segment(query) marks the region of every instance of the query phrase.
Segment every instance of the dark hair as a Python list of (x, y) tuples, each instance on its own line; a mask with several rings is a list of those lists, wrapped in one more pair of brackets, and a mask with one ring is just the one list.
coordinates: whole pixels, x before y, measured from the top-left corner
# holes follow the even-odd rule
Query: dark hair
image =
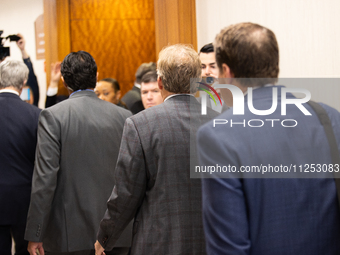
[(158, 78), (156, 69), (155, 71), (150, 71), (143, 75), (142, 79), (141, 80), (142, 83), (146, 83), (157, 82), (157, 78)]
[(224, 62), (229, 67), (235, 78), (257, 78), (255, 79), (242, 79), (242, 84), (246, 86), (262, 86), (269, 83), (276, 83), (277, 81), (279, 70), (279, 51), (277, 41), (274, 33), (270, 30), (260, 25), (252, 23), (241, 23), (229, 26), (224, 29), (217, 35), (214, 43), (216, 56), (216, 61), (220, 70)]
[(214, 47), (212, 43), (211, 43), (204, 45), (200, 50), (199, 54), (200, 53), (210, 53), (214, 52)]
[(120, 86), (117, 80), (112, 78), (105, 78), (99, 81), (103, 81), (111, 83), (111, 84), (113, 88), (115, 93), (120, 90)]
[(97, 66), (93, 57), (88, 53), (84, 51), (79, 51), (77, 52), (72, 52), (66, 56), (61, 64), (61, 73), (67, 86), (74, 91), (81, 89), (82, 90), (95, 88), (97, 79)]
[(136, 79), (136, 83), (141, 84), (141, 80), (144, 74), (150, 71), (152, 71), (156, 70), (156, 63), (152, 62), (148, 62), (150, 63), (145, 63), (141, 64), (137, 70), (135, 75)]

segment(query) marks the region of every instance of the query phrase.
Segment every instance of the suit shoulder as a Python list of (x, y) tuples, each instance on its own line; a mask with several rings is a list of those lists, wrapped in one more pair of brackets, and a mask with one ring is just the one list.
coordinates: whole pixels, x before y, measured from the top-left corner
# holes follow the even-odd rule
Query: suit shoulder
[(18, 103), (16, 105), (16, 110), (21, 112), (21, 113), (25, 112), (26, 115), (37, 120), (42, 110), (36, 106), (34, 105), (32, 105), (20, 100), (18, 100)]
[(132, 115), (131, 111), (128, 110), (124, 108), (114, 104), (110, 102), (109, 102), (99, 99), (97, 100), (96, 98), (97, 103), (98, 101), (99, 107), (105, 108), (107, 111), (111, 111), (114, 115), (114, 113), (119, 113), (120, 115), (128, 117)]
[(323, 103), (319, 103), (326, 111), (329, 116), (331, 119), (334, 118), (339, 118), (340, 116), (340, 115), (339, 111), (334, 108)]
[(41, 114), (39, 113), (43, 110), (37, 107), (38, 106), (28, 104), (30, 107), (29, 106), (30, 110), (31, 110), (36, 113), (39, 114)]
[(212, 117), (216, 117), (220, 115), (220, 113), (216, 111), (212, 110), (214, 109), (207, 108), (207, 114), (208, 116), (214, 118)]

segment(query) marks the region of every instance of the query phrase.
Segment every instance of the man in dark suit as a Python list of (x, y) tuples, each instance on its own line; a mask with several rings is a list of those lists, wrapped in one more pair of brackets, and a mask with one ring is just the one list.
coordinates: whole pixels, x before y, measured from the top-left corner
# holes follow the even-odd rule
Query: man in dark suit
[[(224, 28), (217, 36), (214, 43), (217, 63), (220, 70), (220, 84), (229, 84), (241, 91), (241, 101), (239, 97), (232, 98), (229, 89), (220, 89), (225, 102), (234, 108), (226, 111), (218, 117), (219, 121), (210, 122), (200, 128), (197, 135), (200, 161), (203, 167), (214, 166), (233, 168), (231, 172), (210, 174), (213, 178), (203, 179), (203, 197), (204, 223), (208, 253), (216, 255), (229, 254), (276, 255), (297, 254), (301, 255), (340, 254), (340, 217), (335, 182), (332, 173), (321, 173), (313, 177), (308, 173), (304, 175), (294, 171), (294, 167), (322, 165), (328, 167), (332, 163), (329, 145), (323, 127), (314, 111), (306, 104), (301, 105), (288, 104), (285, 115), (281, 113), (281, 102), (285, 107), (286, 97), (291, 103), (298, 100), (282, 86), (273, 86), (277, 81), (279, 70), (279, 52), (275, 34), (270, 30), (254, 23), (241, 23)], [(330, 117), (338, 145), (340, 145), (340, 113), (328, 106), (322, 105)], [(269, 175), (248, 171), (259, 168), (263, 170), (277, 169)], [(244, 104), (244, 114), (233, 115), (233, 110), (239, 110)], [(238, 178), (218, 178), (220, 177), (240, 177)], [(291, 172), (286, 171), (292, 166)]]
[(164, 103), (149, 108), (126, 120), (116, 171), (116, 185), (108, 202), (108, 210), (101, 222), (96, 244), (96, 253), (101, 254), (105, 250), (111, 249), (128, 222), (134, 217), (133, 238), (131, 254), (145, 255), (154, 254), (205, 254), (205, 249), (201, 209), (201, 179), (190, 179), (190, 172), (191, 163), (190, 155), (195, 152), (195, 146), (190, 147), (190, 138), (195, 137), (195, 132), (200, 125), (218, 114), (208, 108), (208, 115), (200, 116), (200, 105), (192, 94), (190, 96), (190, 78), (200, 78), (200, 61), (198, 55), (192, 48), (182, 45), (172, 45), (162, 50), (159, 55), (158, 65), (158, 81)]
[(124, 95), (121, 100), (125, 103), (130, 111), (134, 114), (135, 114), (145, 109), (144, 108), (141, 98), (141, 84), (143, 75), (150, 71), (152, 71), (156, 70), (156, 65), (153, 61), (149, 63), (145, 63), (141, 64), (137, 70), (135, 75), (136, 79), (133, 88)]
[[(71, 53), (65, 57), (61, 65), (62, 80), (71, 93), (70, 98), (42, 111), (39, 121), (38, 132), (38, 141), (33, 179), (31, 201), (27, 221), (25, 239), (30, 241), (28, 249), (31, 255), (36, 254), (36, 248), (44, 255), (44, 249), (49, 254), (94, 254), (93, 245), (96, 239), (96, 233), (99, 222), (105, 212), (105, 203), (110, 195), (114, 182), (113, 176), (118, 154), (124, 123), (127, 117), (131, 116), (130, 112), (111, 103), (98, 99), (93, 90), (96, 86), (97, 76), (97, 67), (95, 61), (89, 53), (82, 51)], [(127, 228), (116, 246), (123, 250), (121, 254), (127, 254), (131, 241), (131, 228)]]
[(10, 60), (6, 62), (2, 62), (0, 66), (0, 177), (0, 253), (6, 255), (10, 255), (12, 246), (12, 237), (14, 238), (15, 244), (16, 254), (28, 254), (27, 249), (27, 243), (24, 239), (25, 228), (28, 209), (29, 205), (35, 152), (37, 140), (37, 128), (40, 109), (21, 100), (19, 96), (28, 77), (28, 69), (25, 64), (19, 61)]

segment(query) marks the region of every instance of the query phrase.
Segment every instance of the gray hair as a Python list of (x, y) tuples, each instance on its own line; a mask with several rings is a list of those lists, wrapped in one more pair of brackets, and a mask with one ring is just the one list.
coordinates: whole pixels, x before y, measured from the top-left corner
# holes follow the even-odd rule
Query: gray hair
[(5, 61), (0, 64), (0, 89), (4, 89), (4, 88), (12, 86), (19, 90), (21, 90), (23, 86), (25, 81), (27, 81), (29, 71), (27, 67), (22, 61), (14, 60), (7, 60), (9, 61)]
[(157, 71), (158, 75), (161, 79), (164, 87), (167, 91), (178, 94), (190, 93), (190, 78), (201, 78), (201, 62), (199, 56), (195, 50), (191, 46), (180, 44), (176, 44), (174, 45), (165, 47), (159, 54), (159, 59), (157, 63)]

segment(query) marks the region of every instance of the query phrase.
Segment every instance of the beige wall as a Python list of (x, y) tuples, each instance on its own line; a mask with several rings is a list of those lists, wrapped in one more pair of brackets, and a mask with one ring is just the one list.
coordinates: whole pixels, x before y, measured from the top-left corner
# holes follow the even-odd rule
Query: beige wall
[[(340, 24), (339, 20), (340, 6), (340, 1), (336, 0), (327, 0), (323, 1), (317, 0), (244, 0), (240, 1), (232, 0), (196, 0), (197, 33), (198, 37), (198, 50), (205, 44), (213, 41), (217, 33), (223, 28), (231, 24), (242, 22), (254, 22), (269, 28), (276, 34), (280, 50), (280, 77), (290, 78), (301, 77), (317, 77), (321, 78), (328, 77), (333, 77), (340, 78)], [(340, 110), (340, 86), (339, 81), (333, 81), (333, 85), (326, 86), (327, 91), (321, 90), (322, 80), (318, 80), (321, 82), (308, 87), (312, 94), (312, 99), (318, 101), (323, 101)]]
[[(43, 0), (0, 0), (0, 30), (4, 30), (3, 36), (20, 33), (26, 38), (26, 50), (30, 56), (33, 64), (35, 73), (37, 77), (40, 90), (40, 98), (39, 105), (41, 108), (45, 106), (46, 82), (46, 75), (44, 71), (44, 60), (36, 60), (35, 33), (34, 23), (36, 18), (43, 13)], [(10, 46), (10, 52), (11, 54), (10, 59), (14, 59), (18, 60), (22, 59), (21, 53), (15, 43), (7, 41), (5, 46)]]

